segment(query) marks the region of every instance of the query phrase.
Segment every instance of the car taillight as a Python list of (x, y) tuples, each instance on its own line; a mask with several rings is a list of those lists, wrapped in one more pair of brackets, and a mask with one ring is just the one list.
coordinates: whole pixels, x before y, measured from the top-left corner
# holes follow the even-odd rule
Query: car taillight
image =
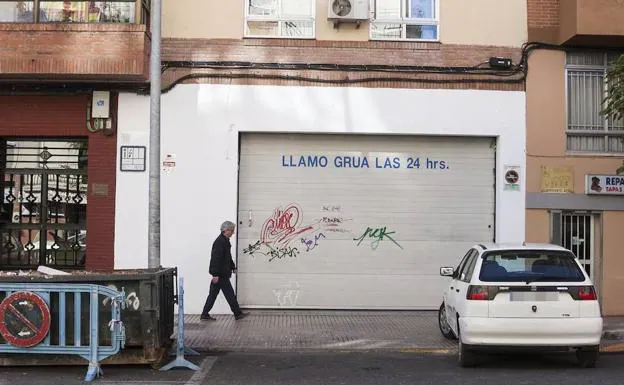
[(486, 286), (475, 286), (471, 285), (468, 289), (466, 297), (469, 300), (490, 300), (490, 296), (489, 294), (488, 287)]
[(597, 300), (597, 296), (595, 290), (593, 286), (579, 286), (578, 289), (577, 300)]

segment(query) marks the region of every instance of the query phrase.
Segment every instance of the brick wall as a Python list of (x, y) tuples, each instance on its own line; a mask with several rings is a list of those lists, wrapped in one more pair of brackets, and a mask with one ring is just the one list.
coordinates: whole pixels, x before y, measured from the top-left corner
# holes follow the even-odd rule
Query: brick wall
[(559, 43), (560, 11), (560, 0), (527, 0), (528, 22), (528, 33), (529, 41), (537, 41), (549, 43)]
[(528, 26), (536, 28), (555, 27), (559, 26), (559, 0), (528, 0)]
[(0, 78), (9, 78), (35, 76), (39, 78), (53, 78), (57, 80), (59, 74), (68, 79), (77, 78), (84, 80), (121, 80), (142, 82), (147, 80), (149, 59), (149, 42), (144, 25), (108, 24), (14, 24), (0, 24)]
[[(89, 186), (87, 212), (87, 227), (88, 239), (86, 268), (94, 270), (112, 270), (114, 263), (114, 232), (116, 165), (116, 136), (105, 136), (101, 133), (90, 134), (86, 128), (86, 108), (89, 95), (83, 94), (68, 96), (0, 96), (0, 137), (88, 137), (88, 176)], [(93, 184), (108, 184), (108, 196), (97, 196), (93, 194)]]
[[(372, 41), (362, 42), (271, 39), (225, 40), (191, 39), (164, 39), (162, 59), (166, 61), (186, 60), (205, 61), (233, 61), (330, 64), (438, 66), (450, 67), (455, 66), (472, 66), (483, 65), (492, 56), (510, 57), (517, 64), (521, 57), (521, 49), (511, 47), (451, 45), (436, 43), (410, 42), (384, 42)], [(490, 84), (488, 80), (502, 79), (495, 76), (432, 74), (406, 74), (370, 72), (295, 71), (289, 70), (280, 71), (254, 71), (260, 74), (302, 76), (323, 79), (350, 79), (375, 76), (380, 78), (397, 77), (410, 79), (405, 81), (381, 81), (366, 83), (360, 83), (355, 86), (405, 88), (464, 88), (507, 90), (524, 90), (524, 83)], [(214, 79), (194, 79), (195, 82), (246, 84), (263, 84), (292, 85), (309, 84), (319, 86), (323, 84), (298, 81), (243, 79), (234, 80)], [(227, 73), (253, 73), (249, 70), (235, 71), (180, 70), (170, 69), (164, 72), (163, 85), (166, 86), (180, 77), (192, 72), (211, 73), (215, 75)], [(471, 79), (464, 83), (428, 83), (426, 79)], [(508, 78), (517, 79), (520, 75)], [(335, 87), (340, 85), (330, 84)]]

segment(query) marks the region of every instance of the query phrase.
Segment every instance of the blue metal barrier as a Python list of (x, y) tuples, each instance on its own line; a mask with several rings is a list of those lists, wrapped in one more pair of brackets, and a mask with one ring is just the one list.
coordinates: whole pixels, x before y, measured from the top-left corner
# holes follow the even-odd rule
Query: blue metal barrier
[(162, 371), (166, 371), (178, 367), (182, 367), (197, 371), (199, 367), (193, 363), (184, 358), (184, 354), (195, 355), (199, 355), (199, 353), (190, 348), (185, 348), (184, 343), (184, 294), (183, 277), (179, 277), (178, 298), (178, 330), (177, 337), (176, 359), (172, 361), (168, 364), (159, 369)]
[[(89, 363), (85, 381), (92, 381), (102, 374), (99, 362), (118, 353), (125, 343), (125, 328), (120, 318), (121, 308), (125, 306), (125, 293), (104, 286), (92, 284), (26, 283), (0, 283), (0, 296), (4, 297), (0, 305), (0, 333), (4, 339), (4, 344), (0, 339), (0, 353), (35, 354), (56, 354), (77, 355), (86, 359)], [(110, 345), (100, 346), (99, 333), (99, 318), (100, 296), (106, 297), (111, 304), (111, 317), (108, 327), (110, 331)], [(81, 342), (81, 327), (84, 322), (81, 315), (82, 299), (83, 294), (89, 296), (89, 328), (88, 345)], [(59, 314), (54, 320), (58, 328), (58, 341), (51, 342), (50, 329), (53, 318), (50, 312), (53, 297)], [(73, 297), (73, 320), (72, 324), (73, 340), (68, 342), (68, 324), (71, 318), (67, 316), (70, 309), (67, 305), (67, 293)]]

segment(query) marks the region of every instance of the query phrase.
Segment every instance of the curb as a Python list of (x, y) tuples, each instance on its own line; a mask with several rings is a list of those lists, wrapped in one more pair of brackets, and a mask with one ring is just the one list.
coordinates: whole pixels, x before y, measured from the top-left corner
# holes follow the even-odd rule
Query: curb
[(272, 347), (268, 348), (258, 347), (237, 348), (215, 347), (217, 348), (195, 347), (191, 346), (191, 348), (202, 354), (211, 355), (225, 355), (231, 353), (249, 353), (253, 354), (262, 353), (275, 354), (290, 353), (295, 354), (318, 353), (322, 354), (327, 353), (369, 353), (374, 352), (385, 353), (398, 352), (400, 353), (415, 354), (448, 355), (457, 353), (457, 348), (414, 347), (409, 348), (391, 347), (355, 348), (336, 348), (330, 349), (319, 347), (295, 348)]
[(444, 355), (453, 354), (457, 352), (457, 349), (434, 348), (402, 348), (404, 349), (399, 349), (399, 352), (403, 353), (424, 354), (435, 354)]
[(619, 341), (624, 341), (624, 330), (614, 330), (612, 331), (607, 331), (603, 332), (602, 338), (603, 340), (607, 340), (614, 341), (612, 340)]
[(600, 352), (603, 353), (624, 353), (624, 342), (618, 342), (620, 343), (605, 344), (601, 345), (600, 348)]
[[(203, 354), (214, 355), (221, 355), (231, 353), (292, 353), (296, 354), (313, 353), (325, 353), (329, 352), (338, 353), (353, 353), (376, 352), (397, 352), (411, 354), (451, 355), (457, 353), (457, 348), (412, 347), (400, 348), (385, 347), (383, 348), (349, 348), (329, 349), (321, 347), (295, 348), (273, 347), (255, 347), (239, 348), (215, 347), (211, 348), (194, 346), (193, 349)], [(600, 346), (600, 353), (624, 353), (624, 339), (619, 342), (603, 342)]]

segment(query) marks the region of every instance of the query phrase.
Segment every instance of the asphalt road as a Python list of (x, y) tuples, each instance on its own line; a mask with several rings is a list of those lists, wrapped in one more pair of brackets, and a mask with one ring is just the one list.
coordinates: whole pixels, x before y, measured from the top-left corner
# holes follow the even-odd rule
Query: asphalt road
[[(412, 353), (388, 352), (343, 352), (345, 353), (321, 352), (317, 353), (229, 353), (216, 356), (191, 357), (193, 361), (201, 365), (200, 372), (179, 369), (167, 372), (159, 372), (143, 366), (122, 366), (104, 367), (104, 376), (93, 384), (114, 385), (181, 384), (196, 385), (241, 385), (346, 384), (350, 385), (383, 384), (420, 384), (443, 385), (447, 384), (480, 385), (486, 384), (507, 385), (534, 384), (555, 385), (559, 384), (572, 385), (621, 385), (623, 380), (624, 355), (602, 355), (595, 369), (580, 369), (575, 366), (574, 358), (570, 356), (536, 356), (498, 355), (487, 358), (481, 367), (470, 369), (459, 368), (454, 356)], [(0, 368), (0, 385), (64, 385), (83, 384), (84, 367), (15, 367), (11, 368)]]

